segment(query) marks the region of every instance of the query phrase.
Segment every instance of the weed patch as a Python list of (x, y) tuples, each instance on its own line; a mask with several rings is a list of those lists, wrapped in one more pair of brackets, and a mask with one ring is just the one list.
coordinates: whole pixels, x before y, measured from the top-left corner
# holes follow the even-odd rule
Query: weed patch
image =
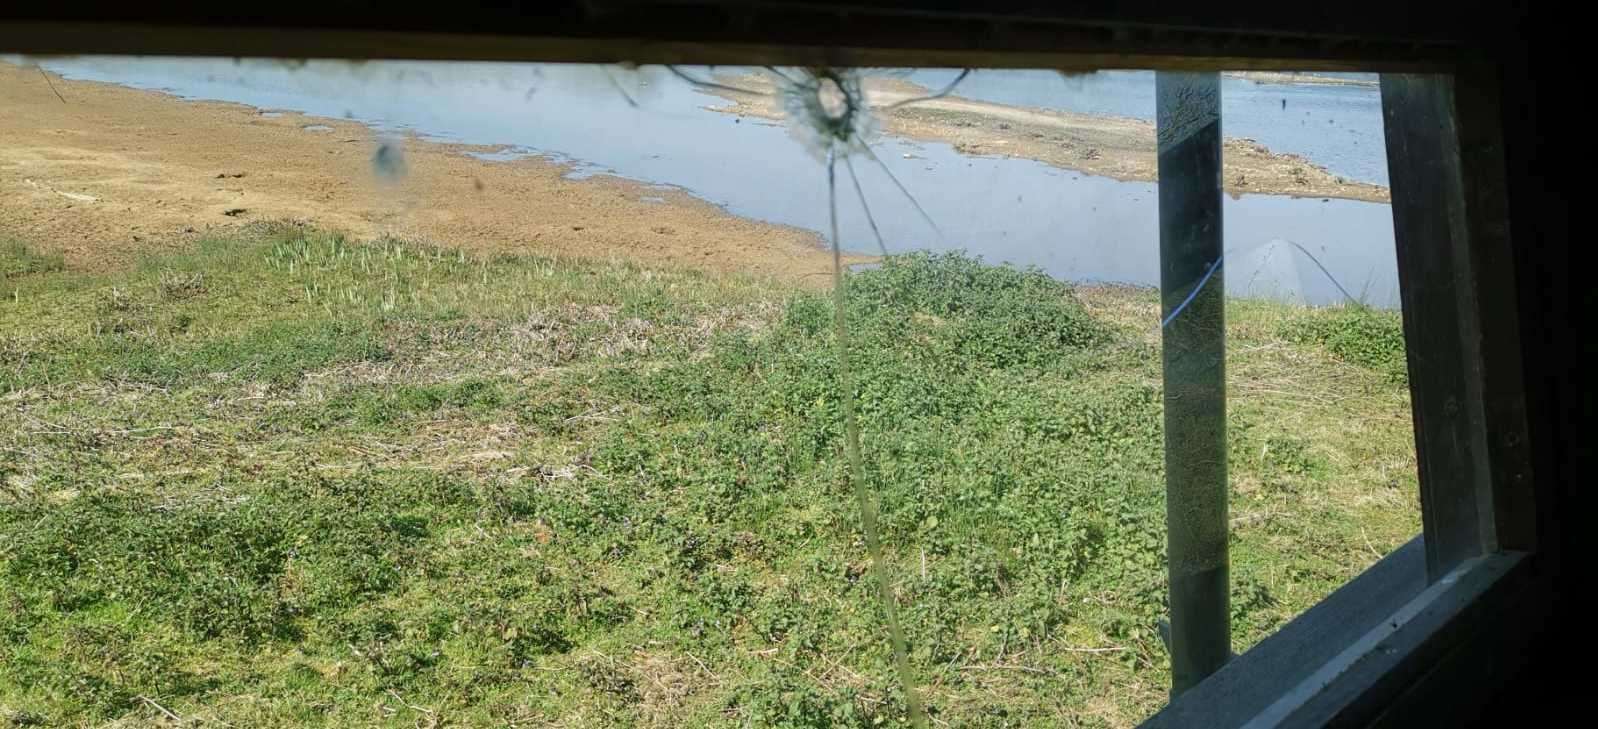
[[(490, 260), (391, 240), (362, 245), (300, 227), (265, 227), (113, 273), (74, 274), (6, 248), (7, 282), (23, 282), (0, 308), (0, 392), (14, 426), (0, 436), (0, 717), (46, 725), (163, 721), (147, 698), (178, 714), (248, 726), (464, 724), (882, 727), (905, 717), (843, 462), (829, 296), (738, 277), (504, 255)], [(1158, 309), (1152, 292), (1104, 289), (1089, 296), (1041, 274), (947, 253), (897, 256), (852, 276), (848, 310), (868, 483), (881, 502), (881, 532), (914, 668), (935, 721), (959, 726), (1130, 726), (1162, 704), (1169, 678), (1155, 623), (1165, 612), (1163, 437), (1157, 349), (1125, 314)], [(1231, 416), (1235, 643), (1244, 649), (1415, 532), (1413, 458), (1401, 381), (1355, 376), (1335, 358), (1380, 371), (1403, 359), (1386, 313), (1308, 310), (1253, 303), (1239, 309)], [(1286, 372), (1315, 379), (1315, 400), (1274, 380)]]

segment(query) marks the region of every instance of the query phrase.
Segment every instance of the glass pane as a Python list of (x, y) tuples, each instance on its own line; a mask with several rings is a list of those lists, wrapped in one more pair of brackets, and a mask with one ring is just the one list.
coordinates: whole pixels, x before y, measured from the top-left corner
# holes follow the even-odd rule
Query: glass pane
[[(72, 724), (188, 719), (237, 725), (881, 726), (913, 721), (918, 696), (937, 726), (1130, 726), (1165, 704), (1171, 665), (1156, 626), (1168, 611), (1154, 78), (1151, 72), (758, 69), (82, 57), (0, 60), (0, 394), (13, 427), (0, 431), (0, 709), (15, 721)], [(1225, 76), (1225, 267), (1233, 647), (1246, 648), (1419, 529), (1377, 96), (1365, 77)], [(835, 321), (834, 240), (848, 271), (841, 339)], [(860, 434), (851, 449), (846, 401)]]
[[(1247, 648), (1421, 531), (1414, 445), (1379, 92), (1375, 73), (1237, 74), (1223, 82), (1223, 125), (1227, 138), (1225, 176), (1230, 192), (1244, 194), (1227, 206), (1227, 352), (1233, 638), (1238, 651)], [(1248, 164), (1262, 155), (1279, 152), (1280, 189), (1293, 195), (1257, 195)]]

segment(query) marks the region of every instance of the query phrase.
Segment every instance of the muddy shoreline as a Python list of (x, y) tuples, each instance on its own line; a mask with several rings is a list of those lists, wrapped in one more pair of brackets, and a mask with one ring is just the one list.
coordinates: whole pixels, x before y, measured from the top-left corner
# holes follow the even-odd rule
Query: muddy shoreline
[[(929, 95), (929, 90), (898, 78), (868, 78), (865, 87), (883, 133), (923, 142), (946, 143), (963, 154), (1031, 159), (1060, 168), (1126, 181), (1157, 182), (1154, 125), (1146, 120), (1056, 111), (976, 101), (953, 95), (887, 109), (892, 104)], [(1333, 198), (1389, 203), (1387, 187), (1347, 180), (1299, 156), (1274, 152), (1254, 140), (1228, 137), (1223, 144), (1224, 184), (1229, 195), (1260, 194), (1315, 198)], [(769, 78), (754, 74), (718, 75), (718, 82), (748, 91), (708, 88), (702, 91), (733, 103), (707, 107), (727, 114), (782, 121), (785, 117), (775, 98)]]
[[(91, 81), (71, 81), (34, 69), (0, 62), (0, 195), (0, 236), (66, 255), (69, 265), (82, 268), (116, 267), (153, 249), (182, 247), (195, 239), (259, 221), (300, 220), (366, 239), (397, 236), (491, 255), (504, 252), (638, 261), (642, 264), (744, 272), (824, 287), (832, 264), (823, 239), (812, 231), (743, 218), (683, 191), (605, 175), (570, 180), (571, 165), (537, 157), (492, 162), (473, 155), (504, 148), (435, 142), (413, 137), (398, 142), (407, 173), (393, 180), (374, 173), (373, 158), (380, 136), (365, 124), (222, 102), (184, 100), (168, 94)], [(1154, 181), (1153, 125), (1141, 120), (1050, 112), (947, 97), (883, 113), (883, 132), (915, 140), (946, 142), (965, 154), (1024, 158), (1121, 180)], [(1226, 141), (1228, 192), (1387, 201), (1386, 188), (1345, 182), (1295, 156), (1274, 154), (1247, 139)], [(716, 111), (778, 120), (765, 88), (738, 77), (753, 93), (717, 93), (735, 103)], [(925, 94), (925, 90), (900, 79), (871, 81), (871, 96), (880, 105)]]
[(1262, 84), (1275, 84), (1321, 86), (1348, 86), (1374, 88), (1379, 87), (1379, 82), (1372, 79), (1337, 77), (1311, 73), (1264, 71), (1223, 72), (1224, 76), (1251, 81)]
[(492, 162), (471, 155), (502, 148), (433, 142), (413, 137), (398, 142), (406, 173), (392, 180), (374, 173), (373, 158), (380, 141), (373, 129), (354, 121), (272, 112), (238, 104), (185, 100), (163, 93), (50, 75), (59, 98), (39, 69), (0, 62), (0, 231), (0, 236), (65, 254), (69, 266), (88, 269), (116, 268), (153, 250), (179, 248), (201, 238), (260, 221), (300, 220), (364, 239), (395, 237), (450, 246), (485, 255), (504, 253), (627, 260), (654, 266), (679, 266), (719, 272), (737, 271), (824, 287), (833, 261), (815, 232), (742, 218), (686, 192), (604, 175), (569, 180), (571, 166), (538, 157)]

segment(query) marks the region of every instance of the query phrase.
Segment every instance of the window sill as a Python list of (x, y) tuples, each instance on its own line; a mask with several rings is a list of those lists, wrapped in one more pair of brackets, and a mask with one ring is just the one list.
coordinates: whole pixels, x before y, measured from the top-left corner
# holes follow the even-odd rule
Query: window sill
[(1416, 537), (1278, 631), (1175, 700), (1142, 726), (1152, 729), (1171, 727), (1248, 727), (1366, 725), (1438, 660), (1511, 603), (1527, 573), (1524, 553), (1504, 552), (1468, 560), (1434, 584), (1426, 585), (1424, 537)]

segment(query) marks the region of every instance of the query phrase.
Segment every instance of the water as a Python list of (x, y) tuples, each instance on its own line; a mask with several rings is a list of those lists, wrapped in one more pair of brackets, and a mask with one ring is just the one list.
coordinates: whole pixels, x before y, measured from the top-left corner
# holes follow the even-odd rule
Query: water
[[(48, 62), (48, 69), (68, 77), (114, 82), (181, 95), (367, 122), (382, 135), (411, 131), (444, 141), (505, 146), (486, 159), (508, 159), (534, 153), (569, 162), (575, 177), (604, 173), (680, 188), (740, 215), (822, 232), (828, 227), (824, 167), (777, 124), (707, 111), (724, 103), (661, 71), (611, 75), (595, 67), (518, 64), (385, 62), (311, 62), (305, 66), (212, 59), (78, 59)], [(870, 160), (855, 160), (863, 188), (890, 250), (964, 248), (990, 261), (1037, 266), (1062, 279), (1155, 285), (1159, 281), (1156, 185), (1089, 176), (1026, 160), (966, 157), (945, 144), (918, 144), (886, 137), (876, 145), (877, 154), (932, 215), (942, 234), (933, 230)], [(1281, 241), (1293, 241), (1314, 252), (1344, 285), (1373, 305), (1392, 307), (1398, 302), (1390, 209), (1386, 204), (1249, 195), (1225, 201), (1228, 292), (1326, 304), (1342, 300), (1335, 286)], [(1136, 116), (1135, 104), (1153, 105), (1152, 77), (1139, 102), (1135, 75), (1111, 74), (1063, 100), (1075, 110)], [(1003, 102), (1046, 97), (1024, 72), (979, 73), (964, 94)], [(840, 168), (840, 231), (846, 249), (874, 253), (878, 248), (845, 174)], [(1294, 88), (1306, 106), (1354, 108), (1342, 87)], [(1250, 115), (1227, 106), (1226, 124), (1233, 135)]]
[[(1222, 77), (1223, 134), (1230, 137), (1252, 138), (1276, 152), (1298, 154), (1349, 180), (1388, 185), (1380, 91), (1368, 86), (1262, 84), (1246, 79)], [(1006, 104), (1101, 115), (1121, 116), (1153, 121), (1155, 108), (1153, 71), (1110, 71), (1066, 78), (1053, 71), (1006, 71), (974, 71), (956, 89), (957, 96)], [(933, 69), (910, 72), (908, 79), (932, 89), (941, 89), (956, 77), (957, 70)], [(1343, 74), (1360, 78), (1365, 74)]]

